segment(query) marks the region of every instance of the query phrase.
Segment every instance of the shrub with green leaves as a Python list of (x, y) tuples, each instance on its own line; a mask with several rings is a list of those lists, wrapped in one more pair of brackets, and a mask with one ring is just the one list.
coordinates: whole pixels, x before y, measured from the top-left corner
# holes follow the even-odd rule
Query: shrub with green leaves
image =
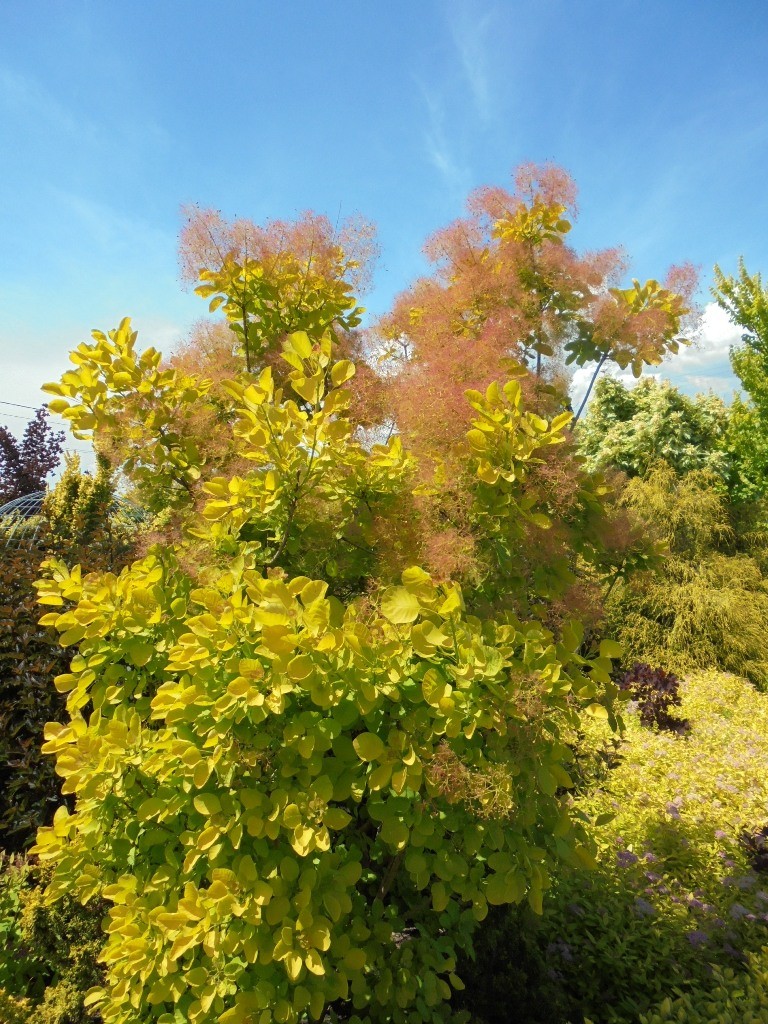
[[(598, 870), (587, 876), (562, 873), (546, 897), (537, 948), (554, 974), (550, 981), (570, 1002), (570, 1020), (586, 1016), (597, 1024), (635, 1021), (666, 999), (681, 993), (686, 997), (674, 1007), (705, 1007), (722, 999), (723, 1016), (690, 1017), (690, 1021), (729, 1019), (725, 1015), (741, 984), (729, 984), (729, 995), (720, 994), (710, 965), (718, 966), (724, 978), (730, 968), (748, 985), (745, 970), (749, 954), (758, 954), (768, 935), (768, 877), (755, 871), (742, 837), (764, 823), (768, 792), (768, 698), (737, 677), (706, 672), (681, 683), (682, 713), (690, 720), (691, 731), (683, 736), (641, 727), (638, 715), (627, 715), (627, 733), (622, 762), (607, 775), (596, 792), (578, 797), (576, 808), (592, 820), (612, 819), (598, 831)], [(601, 727), (595, 722), (590, 743), (599, 747)], [(498, 990), (493, 998), (503, 1006), (505, 993)]]
[(713, 986), (708, 989), (665, 998), (661, 1003), (647, 1014), (641, 1014), (638, 1024), (720, 1024), (763, 1024), (768, 1018), (768, 948), (764, 947), (760, 952), (747, 956), (747, 969), (713, 966)]
[[(101, 894), (114, 903), (105, 954), (110, 984), (98, 997), (106, 1021), (173, 1020), (174, 1006), (191, 1021), (297, 1020), (307, 1009), (318, 1020), (329, 1005), (348, 1003), (368, 1020), (435, 1020), (455, 978), (456, 952), (491, 905), (528, 898), (539, 909), (555, 862), (590, 863), (586, 830), (567, 813), (568, 749), (559, 737), (584, 708), (604, 718), (615, 694), (608, 657), (587, 662), (576, 653), (581, 636), (571, 629), (558, 644), (542, 626), (505, 619), (485, 622), (467, 613), (458, 587), (437, 583), (418, 567), (404, 571), (401, 583), (342, 606), (323, 582), (257, 571), (257, 552), (229, 541), (253, 501), (269, 502), (287, 459), (303, 481), (317, 458), (324, 476), (315, 484), (332, 490), (339, 469), (355, 468), (369, 490), (389, 488), (403, 471), (397, 443), (365, 452), (354, 444), (342, 418), (343, 392), (315, 390), (309, 410), (276, 396), (267, 370), (256, 385), (234, 388), (241, 436), (250, 439), (252, 457), (271, 469), (229, 489), (217, 482), (193, 533), (215, 549), (225, 542), (233, 554), (224, 562), (211, 561), (195, 581), (172, 548), (159, 549), (118, 576), (85, 576), (54, 561), (40, 589), (42, 603), (60, 607), (45, 617), (79, 653), (56, 685), (67, 691), (71, 724), (47, 727), (46, 752), (55, 753), (65, 792), (76, 794), (76, 812), (58, 811), (53, 826), (40, 832), (36, 852), (57, 865), (52, 893)], [(510, 406), (492, 421), (522, 463), (537, 450), (521, 434)], [(301, 393), (310, 375), (295, 348)], [(557, 436), (540, 430), (540, 446)]]
[(114, 482), (106, 458), (97, 454), (97, 469), (94, 475), (81, 471), (79, 456), (66, 454), (64, 469), (56, 485), (48, 490), (43, 502), (42, 512), (45, 523), (44, 541), (53, 554), (84, 557), (89, 568), (117, 568), (125, 562), (127, 552), (135, 538), (137, 524), (140, 513), (136, 509), (138, 518), (132, 521), (125, 516), (122, 504), (116, 503)]
[[(407, 482), (409, 461), (398, 439), (365, 450), (353, 437), (343, 385), (355, 368), (333, 361), (331, 339), (293, 335), (285, 347), (294, 399), (275, 388), (269, 368), (257, 380), (231, 383), (233, 430), (257, 470), (241, 478), (210, 480), (207, 503), (189, 519), (187, 543), (163, 545), (119, 574), (90, 574), (52, 560), (39, 587), (41, 603), (54, 609), (43, 620), (79, 651), (56, 685), (68, 694), (69, 724), (47, 726), (46, 747), (76, 804), (39, 833), (36, 853), (57, 866), (50, 894), (101, 895), (112, 903), (106, 948), (107, 986), (90, 997), (110, 1024), (155, 1020), (290, 1021), (346, 1005), (353, 1019), (420, 1022), (441, 1019), (456, 976), (456, 956), (491, 905), (521, 900), (539, 909), (556, 863), (592, 864), (587, 831), (568, 811), (569, 749), (562, 739), (584, 712), (613, 722), (612, 646), (590, 661), (577, 654), (583, 633), (571, 624), (556, 639), (544, 626), (503, 613), (485, 621), (467, 611), (461, 589), (411, 566), (398, 584), (378, 585), (345, 604), (329, 592), (328, 583), (263, 566), (269, 533), (296, 515), (297, 495), (312, 490), (341, 531), (361, 490), (374, 505)], [(536, 507), (514, 493), (528, 463), (560, 438), (567, 416), (551, 425), (519, 408), (517, 384), (470, 394), (485, 441), (480, 454), (467, 456), (477, 480), (477, 515), (496, 531), (501, 516), (539, 517)], [(75, 424), (96, 420), (114, 373), (155, 364), (133, 354), (134, 337), (126, 324), (109, 338), (97, 338), (91, 359), (108, 381), (92, 411), (74, 403)], [(300, 537), (276, 545), (302, 560)], [(71, 383), (69, 393), (84, 401), (86, 386)], [(81, 349), (84, 380), (93, 379)]]
[(24, 988), (27, 981), (24, 965), (17, 956), (22, 937), (21, 927), (22, 895), (28, 866), (20, 859), (12, 858), (0, 853), (0, 990), (16, 992)]
[(591, 469), (604, 470), (612, 466), (632, 477), (642, 477), (661, 460), (681, 475), (694, 470), (708, 470), (723, 480), (730, 474), (730, 464), (725, 448), (725, 438), (728, 427), (728, 412), (722, 400), (713, 395), (689, 398), (668, 382), (647, 378), (628, 389), (621, 381), (606, 377), (599, 381), (587, 413), (578, 428), (579, 445)]

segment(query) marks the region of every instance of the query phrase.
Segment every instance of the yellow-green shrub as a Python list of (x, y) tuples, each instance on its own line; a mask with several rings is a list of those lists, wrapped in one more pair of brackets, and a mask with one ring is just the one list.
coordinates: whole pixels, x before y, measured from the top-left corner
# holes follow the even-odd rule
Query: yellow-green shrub
[[(563, 245), (570, 183), (555, 171), (528, 169), (519, 176), (520, 195), (476, 204), (469, 232), (452, 227), (436, 247), (435, 274), (401, 297), (375, 341), (387, 369), (359, 374), (349, 356), (363, 348), (354, 333), (361, 316), (345, 276), (352, 266), (325, 220), (306, 218), (300, 231), (255, 228), (251, 243), (202, 273), (199, 291), (225, 312), (244, 371), (222, 373), (210, 358), (165, 363), (154, 348), (138, 354), (129, 321), (72, 352), (73, 369), (47, 388), (75, 433), (111, 455), (147, 508), (164, 516), (157, 544), (118, 576), (50, 563), (39, 593), (64, 647), (77, 647), (70, 669), (56, 680), (67, 696), (68, 723), (48, 726), (46, 747), (76, 804), (38, 834), (38, 855), (56, 864), (50, 893), (110, 900), (105, 987), (91, 994), (108, 1024), (256, 1024), (324, 1018), (418, 1024), (448, 1019), (457, 956), (490, 906), (527, 901), (539, 912), (555, 866), (592, 866), (587, 822), (570, 812), (569, 738), (590, 716), (617, 726), (611, 658), (620, 654), (614, 642), (586, 642), (573, 610), (595, 622), (601, 582), (629, 565), (626, 551), (617, 564), (605, 541), (605, 483), (587, 474), (566, 435), (572, 417), (560, 382), (560, 353), (598, 370), (609, 358), (638, 373), (678, 346), (686, 298), (653, 280), (622, 290)], [(670, 275), (688, 293), (690, 274)]]
[(26, 1000), (16, 998), (8, 994), (4, 989), (0, 988), (0, 1020), (5, 1024), (28, 1024), (29, 1010), (29, 1006)]
[(761, 688), (768, 688), (768, 661), (765, 638), (768, 633), (768, 583), (754, 560), (746, 555), (727, 556), (716, 553), (697, 563), (672, 556), (658, 572), (645, 574), (617, 587), (607, 602), (607, 629), (623, 644), (627, 659), (639, 657), (655, 666), (667, 668), (681, 674), (713, 666), (746, 677)]
[[(490, 906), (527, 900), (539, 911), (555, 864), (593, 864), (585, 822), (569, 815), (569, 749), (564, 740), (586, 715), (615, 723), (610, 641), (588, 660), (578, 654), (584, 632), (572, 623), (555, 636), (538, 622), (522, 622), (501, 607), (492, 618), (470, 614), (459, 586), (410, 565), (394, 585), (365, 574), (355, 596), (340, 600), (371, 563), (370, 551), (345, 556), (342, 590), (295, 570), (344, 549), (343, 534), (361, 504), (380, 508), (411, 485), (411, 460), (398, 439), (364, 448), (348, 416), (351, 362), (333, 360), (332, 338), (289, 337), (283, 354), (291, 370), (284, 391), (269, 371), (227, 383), (229, 428), (254, 469), (241, 476), (209, 479), (203, 506), (189, 511), (183, 539), (161, 545), (120, 573), (89, 574), (52, 560), (39, 587), (41, 603), (54, 609), (44, 618), (77, 653), (56, 687), (67, 694), (68, 724), (49, 724), (45, 744), (76, 810), (59, 809), (51, 827), (39, 830), (36, 854), (56, 867), (49, 894), (108, 899), (107, 984), (89, 997), (109, 1024), (297, 1021), (342, 1006), (349, 1019), (417, 1024), (446, 1019), (458, 953)], [(524, 483), (528, 467), (562, 439), (568, 413), (548, 422), (522, 409), (520, 385), (512, 381), (467, 394), (474, 416), (465, 458), (475, 518), (499, 549), (522, 537), (521, 524), (551, 525)], [(64, 376), (61, 403), (80, 432), (110, 419), (109, 390), (146, 377), (169, 405), (198, 397), (202, 388), (158, 368), (159, 355), (136, 353), (128, 322), (75, 355), (80, 370)], [(195, 478), (190, 455), (180, 473), (179, 454), (164, 431), (154, 448), (158, 477)], [(323, 550), (310, 541), (325, 530)]]
[(624, 645), (626, 663), (637, 660), (681, 673), (714, 667), (746, 677), (761, 687), (768, 687), (768, 658), (764, 639), (768, 633), (768, 585), (759, 562), (749, 550), (739, 550), (740, 541), (733, 529), (729, 505), (720, 481), (710, 472), (694, 471), (681, 478), (662, 463), (644, 478), (630, 480), (620, 500), (645, 526), (649, 536), (667, 545), (668, 555), (661, 568), (643, 572), (617, 584), (606, 601), (606, 629)]

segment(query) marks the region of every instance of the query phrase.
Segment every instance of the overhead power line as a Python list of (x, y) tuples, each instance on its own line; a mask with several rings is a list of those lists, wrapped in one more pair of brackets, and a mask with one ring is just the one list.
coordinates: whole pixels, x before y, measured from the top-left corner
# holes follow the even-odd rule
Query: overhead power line
[(33, 411), (36, 411), (36, 407), (31, 406), (24, 404), (17, 403), (4, 400), (0, 400), (0, 404), (12, 406), (19, 408), (30, 409)]

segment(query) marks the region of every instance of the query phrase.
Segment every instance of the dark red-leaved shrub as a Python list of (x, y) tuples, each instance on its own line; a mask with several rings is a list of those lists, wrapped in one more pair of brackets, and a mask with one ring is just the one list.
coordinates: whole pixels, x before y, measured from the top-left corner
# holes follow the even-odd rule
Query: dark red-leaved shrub
[(679, 692), (680, 679), (673, 673), (659, 668), (654, 668), (645, 663), (637, 662), (621, 676), (618, 682), (621, 689), (629, 691), (633, 700), (637, 702), (642, 726), (651, 728), (654, 724), (660, 729), (682, 734), (688, 730), (688, 722), (671, 713), (671, 707), (680, 706), (682, 702)]

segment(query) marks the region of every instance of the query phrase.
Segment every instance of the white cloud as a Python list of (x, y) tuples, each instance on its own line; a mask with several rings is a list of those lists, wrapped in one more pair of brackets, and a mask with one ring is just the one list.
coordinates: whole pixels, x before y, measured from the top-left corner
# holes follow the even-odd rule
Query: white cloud
[(713, 301), (705, 306), (700, 332), (694, 343), (690, 346), (681, 348), (680, 352), (665, 364), (670, 370), (674, 367), (675, 372), (686, 373), (697, 367), (701, 367), (728, 359), (730, 347), (741, 343), (741, 329), (731, 322), (726, 312)]
[[(575, 413), (580, 406), (595, 370), (594, 364), (588, 364), (576, 369), (573, 374), (571, 382), (570, 393), (572, 407)], [(617, 380), (629, 389), (635, 386), (640, 378), (635, 378), (631, 372), (621, 370), (616, 364), (606, 363), (598, 376), (598, 380), (607, 377)], [(661, 376), (658, 372), (646, 373), (642, 376), (657, 378)], [(593, 388), (582, 416), (584, 415), (594, 394)]]
[(695, 389), (699, 393), (711, 391), (726, 399), (730, 399), (734, 388), (734, 382), (728, 375), (695, 375), (688, 378), (689, 382)]
[(732, 347), (741, 344), (741, 329), (730, 321), (726, 312), (713, 301), (705, 306), (701, 329), (694, 345), (684, 348), (676, 355), (665, 361), (662, 370), (663, 376), (685, 393), (690, 394), (712, 391), (729, 401), (739, 385), (730, 365), (729, 354)]
[(584, 398), (585, 393), (594, 372), (594, 367), (590, 365), (576, 368), (572, 375), (570, 389), (571, 404), (575, 413), (578, 410)]

